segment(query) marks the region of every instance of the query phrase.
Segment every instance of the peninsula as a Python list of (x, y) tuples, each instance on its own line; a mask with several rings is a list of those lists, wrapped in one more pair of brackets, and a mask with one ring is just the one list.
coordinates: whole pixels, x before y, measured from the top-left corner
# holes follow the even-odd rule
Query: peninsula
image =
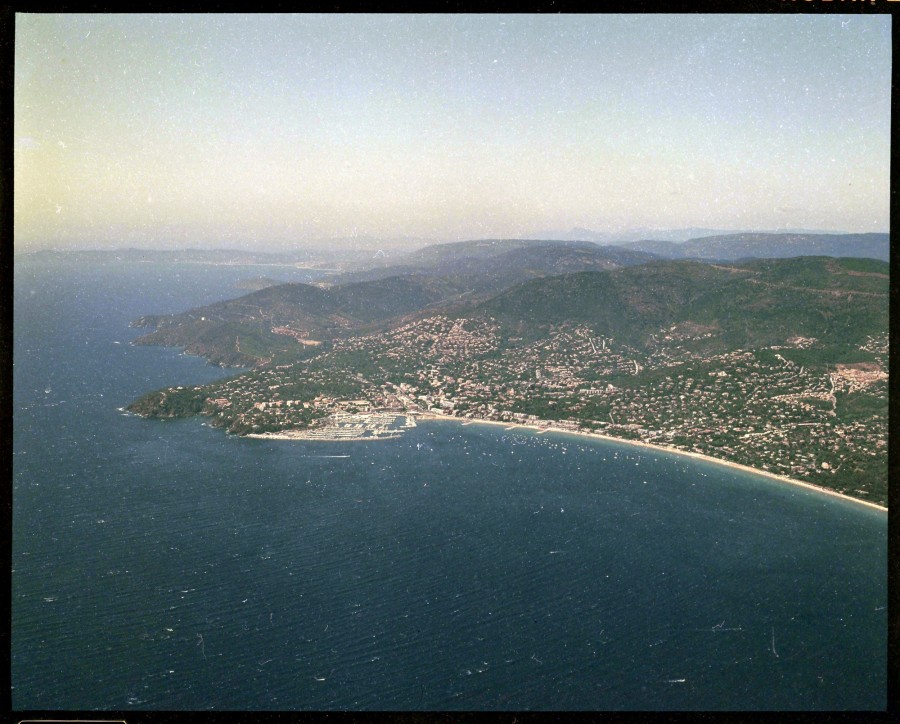
[[(307, 291), (290, 284), (263, 290), (265, 305), (252, 295), (168, 319), (154, 319), (158, 330), (145, 341), (183, 345), (231, 339), (245, 366), (252, 348), (254, 369), (209, 385), (168, 388), (145, 395), (128, 408), (147, 417), (207, 416), (212, 424), (239, 435), (335, 439), (337, 428), (358, 424), (356, 439), (390, 438), (403, 428), (382, 424), (381, 414), (406, 419), (426, 414), (595, 434), (715, 458), (885, 506), (887, 499), (888, 264), (874, 259), (802, 257), (728, 263), (632, 259), (605, 269), (535, 275), (493, 291), (476, 276), (401, 276)], [(481, 283), (481, 293), (460, 297), (459, 289)], [(221, 347), (208, 357), (223, 360)]]

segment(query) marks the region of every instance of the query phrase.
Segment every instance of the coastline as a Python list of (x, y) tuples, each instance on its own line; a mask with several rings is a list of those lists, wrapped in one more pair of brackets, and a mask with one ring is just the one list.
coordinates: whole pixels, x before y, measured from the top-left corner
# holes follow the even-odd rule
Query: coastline
[(239, 436), (245, 438), (269, 440), (301, 440), (321, 442), (371, 442), (381, 440), (397, 439), (402, 437), (402, 431), (395, 434), (364, 436), (359, 435), (342, 437), (334, 436), (329, 437), (325, 435), (318, 436), (305, 434), (306, 431), (285, 431), (274, 433), (249, 433)]
[(761, 476), (780, 482), (809, 489), (848, 501), (864, 505), (887, 513), (888, 508), (869, 501), (844, 494), (828, 488), (719, 458), (666, 446), (621, 438), (594, 432), (574, 431), (556, 427), (552, 425), (543, 426), (487, 420), (475, 418), (462, 418), (430, 413), (416, 413), (415, 416), (420, 419), (443, 420), (455, 420), (464, 423), (483, 424), (501, 426), (507, 429), (518, 428), (533, 430), (539, 432), (556, 432), (601, 440), (609, 442), (627, 444), (635, 447), (683, 456), (731, 468), (737, 470)]

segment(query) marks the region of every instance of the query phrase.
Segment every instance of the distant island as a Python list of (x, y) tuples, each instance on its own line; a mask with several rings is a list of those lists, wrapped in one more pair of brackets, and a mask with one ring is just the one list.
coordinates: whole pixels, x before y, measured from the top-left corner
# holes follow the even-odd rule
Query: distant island
[(389, 424), (424, 414), (587, 432), (709, 456), (887, 505), (888, 264), (880, 259), (827, 256), (698, 261), (666, 260), (639, 250), (577, 242), (495, 240), (428, 247), (394, 264), (338, 274), (318, 284), (282, 284), (177, 315), (140, 318), (134, 325), (154, 329), (135, 343), (178, 345), (215, 363), (251, 369), (210, 385), (173, 387), (149, 393), (128, 406), (132, 413), (158, 418), (206, 415), (212, 424), (234, 434), (323, 438), (328, 434), (301, 432), (353, 427), (365, 438), (390, 437), (399, 431)]

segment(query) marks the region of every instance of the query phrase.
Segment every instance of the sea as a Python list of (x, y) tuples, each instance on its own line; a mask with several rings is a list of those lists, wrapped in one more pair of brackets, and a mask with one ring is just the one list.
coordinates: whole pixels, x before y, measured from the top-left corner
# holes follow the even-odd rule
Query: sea
[(102, 711), (470, 711), (879, 710), (887, 704), (887, 515), (882, 511), (705, 461), (583, 437), (452, 421), (424, 421), (397, 439), (368, 442), (281, 441), (233, 437), (196, 419), (159, 422), (125, 414), (121, 409), (141, 394), (168, 385), (205, 383), (233, 374), (175, 349), (131, 345), (140, 332), (128, 324), (141, 315), (171, 313), (246, 293), (235, 284), (262, 275), (289, 281), (311, 281), (309, 270), (69, 258), (61, 255), (15, 258), (11, 673), (12, 709)]

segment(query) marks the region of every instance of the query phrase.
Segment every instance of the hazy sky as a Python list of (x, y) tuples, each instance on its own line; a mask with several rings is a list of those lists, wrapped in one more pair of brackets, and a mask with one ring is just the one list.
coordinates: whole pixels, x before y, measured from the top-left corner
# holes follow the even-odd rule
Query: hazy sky
[(888, 228), (890, 136), (891, 16), (785, 15), (16, 15), (14, 211), (16, 250), (46, 246), (283, 246), (302, 239), (359, 235), (451, 239), (517, 236), (548, 229), (583, 227), (603, 231), (640, 227), (807, 228), (886, 232)]

